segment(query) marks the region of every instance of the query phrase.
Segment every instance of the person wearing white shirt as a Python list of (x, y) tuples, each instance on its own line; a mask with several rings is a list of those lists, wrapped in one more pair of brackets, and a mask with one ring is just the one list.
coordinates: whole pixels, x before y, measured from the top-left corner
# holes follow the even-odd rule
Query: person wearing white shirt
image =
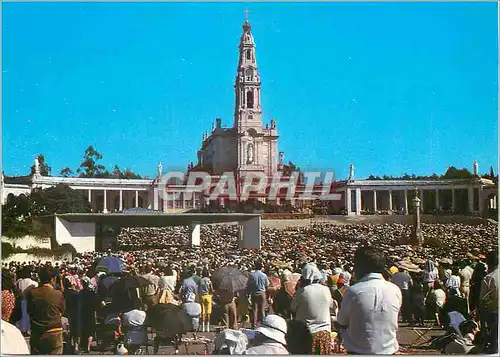
[(460, 295), (461, 280), (460, 280), (458, 267), (454, 267), (452, 271), (452, 275), (448, 278), (445, 284), (446, 288), (449, 290), (454, 290), (457, 295)]
[(474, 271), (469, 265), (467, 261), (465, 261), (462, 266), (464, 267), (459, 271), (459, 275), (461, 282), (460, 291), (463, 297), (467, 300), (468, 310), (470, 310), (469, 306), (470, 286), (470, 282)]
[(399, 346), (396, 335), (398, 327), (398, 316), (402, 303), (402, 297), (401, 290), (394, 284), (385, 280), (382, 275), (385, 267), (385, 255), (374, 247), (361, 247), (356, 251), (354, 259), (354, 272), (357, 282), (346, 291), (337, 318), (337, 323), (344, 346), (349, 353), (360, 354), (393, 354), (399, 350)]
[(410, 295), (409, 287), (413, 285), (413, 281), (408, 271), (405, 267), (401, 267), (402, 271), (392, 275), (392, 282), (400, 288), (402, 295), (402, 322), (408, 322), (411, 318)]

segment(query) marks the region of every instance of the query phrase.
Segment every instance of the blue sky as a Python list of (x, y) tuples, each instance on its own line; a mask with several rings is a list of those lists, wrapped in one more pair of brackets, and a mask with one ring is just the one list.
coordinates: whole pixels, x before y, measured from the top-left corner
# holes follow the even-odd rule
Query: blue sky
[(230, 127), (233, 121), (234, 99), (233, 87), (238, 57), (237, 50), (245, 8), (249, 8), (262, 84), (263, 120), (276, 119), (280, 136), (278, 148), (301, 168), (334, 169), (339, 179), (347, 176), (349, 163), (355, 163), (357, 176), (443, 173), (449, 165), (472, 169), (472, 162), (477, 159), (482, 173), (498, 162), (498, 88), (497, 3), (324, 3), (311, 4), (289, 3), (212, 3), (4, 3), (2, 14), (3, 69), (2, 148), (3, 170), (7, 175), (27, 174), (36, 154), (44, 153), (55, 175), (66, 166), (77, 169), (86, 147), (91, 143), (103, 156), (103, 163), (110, 168), (115, 164), (152, 177), (160, 160), (165, 167), (185, 167), (194, 160), (203, 134), (218, 116)]

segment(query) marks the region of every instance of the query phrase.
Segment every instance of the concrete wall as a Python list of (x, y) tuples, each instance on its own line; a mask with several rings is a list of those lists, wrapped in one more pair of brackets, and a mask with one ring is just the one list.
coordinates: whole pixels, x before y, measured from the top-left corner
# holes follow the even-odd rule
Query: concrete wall
[(58, 217), (55, 217), (56, 223), (55, 225), (56, 229), (56, 240), (60, 245), (67, 243), (72, 244), (78, 253), (93, 251), (95, 250), (95, 223), (91, 222), (90, 223), (84, 222), (73, 222), (67, 221)]
[(55, 264), (56, 262), (60, 264), (62, 260), (57, 259), (53, 256), (49, 256), (43, 257), (33, 255), (26, 253), (18, 253), (12, 255), (5, 259), (2, 259), (2, 263), (10, 263), (11, 261), (20, 262), (22, 262), (20, 263), (34, 261), (49, 262)]
[(20, 238), (16, 239), (12, 239), (7, 237), (2, 237), (2, 242), (7, 242), (18, 247), (22, 249), (35, 248), (44, 248), (51, 249), (50, 238), (44, 238), (42, 239), (31, 236), (27, 236)]
[(241, 248), (250, 249), (261, 249), (261, 221), (260, 217), (259, 217), (246, 221), (239, 223), (242, 227), (242, 238), (240, 242)]

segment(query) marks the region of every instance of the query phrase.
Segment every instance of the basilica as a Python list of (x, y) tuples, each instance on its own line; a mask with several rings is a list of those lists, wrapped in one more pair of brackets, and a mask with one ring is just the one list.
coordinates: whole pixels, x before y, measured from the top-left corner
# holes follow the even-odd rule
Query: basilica
[[(238, 63), (234, 86), (235, 96), (233, 125), (227, 128), (218, 117), (212, 129), (204, 132), (201, 146), (197, 153), (197, 162), (187, 165), (186, 176), (193, 172), (206, 172), (214, 179), (207, 191), (184, 195), (189, 190), (186, 181), (162, 183), (163, 169), (159, 163), (157, 177), (153, 179), (118, 179), (42, 176), (36, 161), (34, 175), (19, 177), (2, 176), (1, 187), (2, 205), (12, 195), (29, 194), (34, 188), (46, 188), (60, 184), (65, 184), (76, 190), (82, 191), (88, 199), (94, 212), (111, 213), (133, 208), (142, 208), (171, 213), (182, 212), (214, 206), (218, 208), (229, 208), (242, 202), (240, 194), (234, 199), (221, 196), (215, 201), (209, 199), (208, 194), (215, 186), (220, 175), (227, 172), (233, 173), (238, 183), (251, 173), (258, 173), (271, 179), (278, 173), (284, 173), (284, 153), (278, 151), (278, 133), (276, 119), (264, 124), (262, 119), (261, 82), (257, 63), (256, 46), (248, 18), (243, 25), (239, 44)], [(491, 180), (482, 179), (478, 174), (478, 165), (475, 161), (473, 168), (474, 176), (469, 179), (443, 180), (361, 180), (355, 178), (352, 164), (348, 180), (327, 182), (315, 186), (313, 192), (320, 192), (327, 186), (338, 194), (339, 199), (329, 203), (332, 213), (352, 215), (371, 214), (382, 212), (389, 214), (409, 214), (416, 191), (420, 198), (423, 211), (435, 212), (441, 210), (469, 214), (484, 215), (488, 210), (497, 209), (497, 189)], [(311, 204), (312, 198), (307, 202), (300, 198), (305, 189), (304, 184), (298, 181), (292, 197), (280, 193), (271, 203), (264, 197), (253, 196), (252, 200), (280, 205), (284, 204), (300, 208)]]

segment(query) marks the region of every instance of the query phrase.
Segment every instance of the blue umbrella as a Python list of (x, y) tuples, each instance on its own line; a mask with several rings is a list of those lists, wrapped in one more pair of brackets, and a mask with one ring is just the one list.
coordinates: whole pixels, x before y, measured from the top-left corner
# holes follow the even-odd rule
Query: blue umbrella
[(97, 272), (101, 271), (109, 274), (114, 273), (122, 273), (124, 269), (124, 262), (121, 258), (111, 256), (107, 256), (107, 257), (102, 258), (96, 268)]

